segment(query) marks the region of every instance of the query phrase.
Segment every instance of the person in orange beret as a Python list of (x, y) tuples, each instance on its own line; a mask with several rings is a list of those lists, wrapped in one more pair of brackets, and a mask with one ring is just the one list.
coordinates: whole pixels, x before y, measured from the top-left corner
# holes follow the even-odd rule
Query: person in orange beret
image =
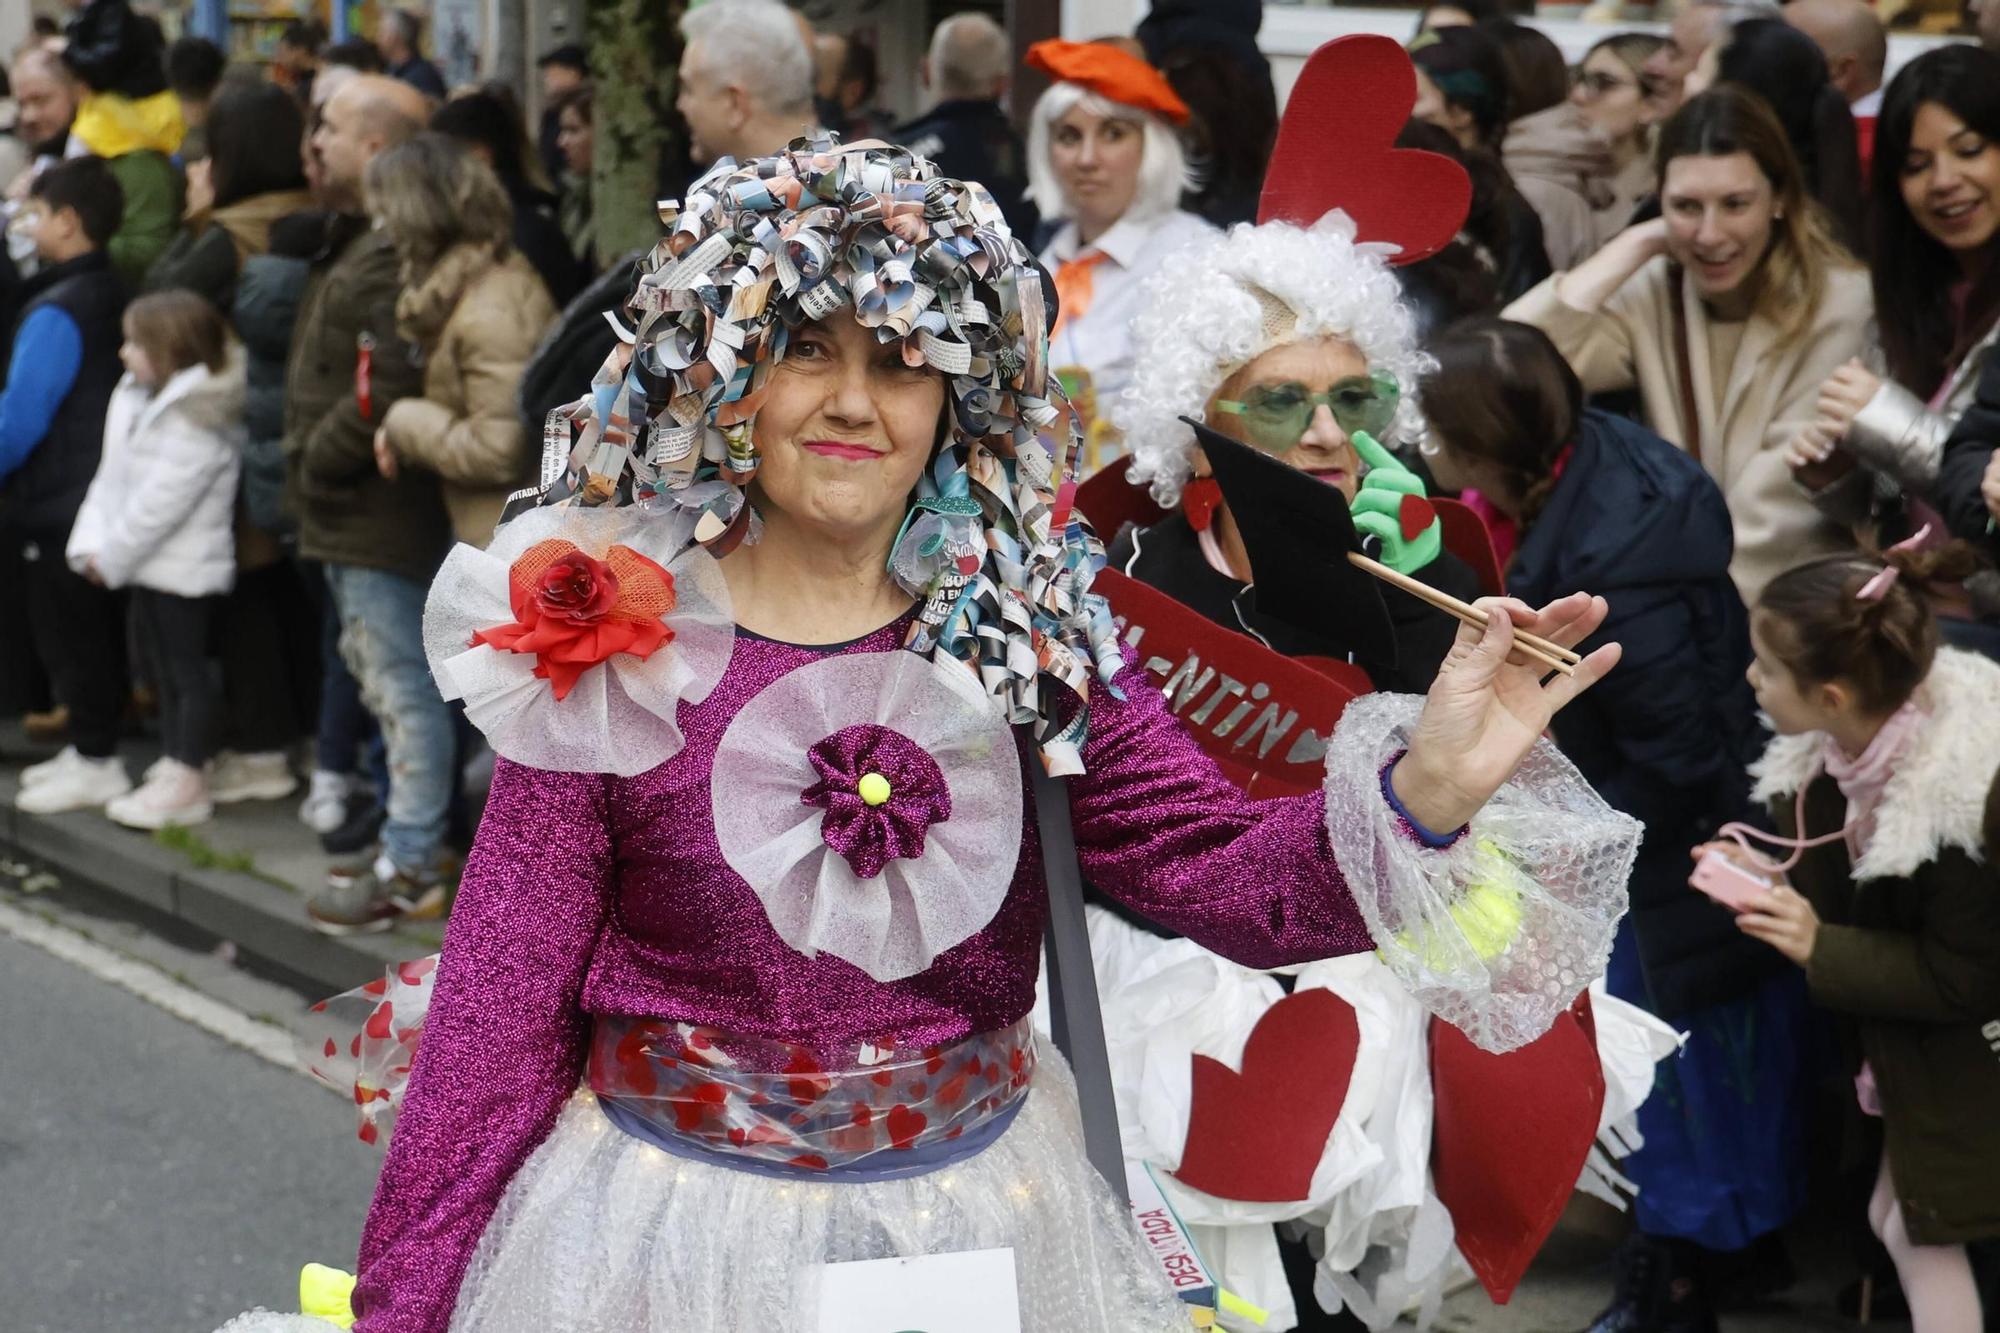
[(1039, 260), (1055, 276), (1061, 316), (1051, 335), (1050, 359), (1084, 422), (1084, 447), (1078, 474), (1086, 476), (1124, 452), (1109, 418), (1132, 373), (1131, 324), (1144, 305), (1141, 286), (1174, 252), (1213, 233), (1209, 224), (1179, 206), (1190, 183), (1189, 165), (1179, 134), (1190, 113), (1161, 72), (1114, 43), (1046, 40), (1030, 46), (1026, 63), (1055, 80), (1032, 109), (1028, 137), (1028, 192), (1044, 217), (1060, 224)]

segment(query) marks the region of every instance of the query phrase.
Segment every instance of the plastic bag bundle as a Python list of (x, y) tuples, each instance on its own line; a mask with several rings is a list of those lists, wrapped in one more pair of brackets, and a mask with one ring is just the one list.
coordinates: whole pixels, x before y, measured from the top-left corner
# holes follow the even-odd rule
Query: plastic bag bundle
[(1374, 886), (1356, 891), (1355, 899), (1385, 964), (1427, 1009), (1460, 1029), (1484, 1051), (1510, 1051), (1542, 1035), (1580, 992), (1604, 974), (1618, 921), (1627, 909), (1627, 881), (1641, 836), (1639, 822), (1609, 807), (1550, 743), (1538, 742), (1511, 778), (1474, 818), (1467, 835), (1445, 850), (1426, 848), (1411, 838), (1382, 797), (1382, 771), (1406, 746), (1423, 701), (1415, 696), (1373, 694), (1356, 699), (1345, 711), (1327, 751), (1326, 820), (1333, 853), (1349, 886)]

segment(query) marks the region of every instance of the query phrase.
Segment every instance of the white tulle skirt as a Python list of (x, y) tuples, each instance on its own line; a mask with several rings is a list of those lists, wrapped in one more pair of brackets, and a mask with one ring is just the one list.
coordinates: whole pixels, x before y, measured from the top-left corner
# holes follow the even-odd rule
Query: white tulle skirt
[[(1192, 1319), (1143, 1249), (1136, 1228), (1085, 1158), (1073, 1079), (1060, 1055), (1044, 1043), (1032, 1090), (1011, 1125), (993, 1146), (967, 1160), (918, 1177), (868, 1184), (773, 1178), (676, 1157), (617, 1128), (584, 1091), (565, 1108), (550, 1136), (517, 1173), (476, 1248), (450, 1328), (459, 1333), (812, 1333), (819, 1327), (818, 1272), (827, 1263), (998, 1248), (1013, 1248), (1023, 1326), (1072, 1333), (1184, 1333)], [(286, 1333), (314, 1326), (290, 1316), (253, 1315), (231, 1323), (225, 1333)]]

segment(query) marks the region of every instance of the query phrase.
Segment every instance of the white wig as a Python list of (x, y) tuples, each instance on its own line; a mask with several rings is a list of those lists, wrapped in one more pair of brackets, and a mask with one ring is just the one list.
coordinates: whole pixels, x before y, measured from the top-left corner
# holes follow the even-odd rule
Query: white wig
[(1434, 363), (1416, 347), (1414, 319), (1380, 247), (1355, 242), (1352, 220), (1335, 210), (1309, 230), (1284, 223), (1245, 224), (1183, 251), (1147, 279), (1145, 307), (1133, 326), (1134, 373), (1113, 414), (1133, 457), (1129, 478), (1147, 484), (1155, 501), (1172, 509), (1192, 471), (1196, 438), (1180, 416), (1204, 421), (1207, 401), (1231, 375), (1270, 348), (1331, 334), (1350, 341), (1366, 360), (1370, 371), (1392, 374), (1402, 394), (1397, 414), (1384, 442), (1421, 440), (1423, 429), (1415, 398), (1418, 379)]
[(1077, 105), (1100, 117), (1123, 120), (1141, 127), (1144, 139), (1137, 189), (1124, 216), (1139, 221), (1177, 209), (1183, 193), (1197, 186), (1180, 137), (1172, 125), (1157, 114), (1110, 100), (1075, 83), (1055, 82), (1041, 94), (1031, 112), (1027, 148), (1028, 197), (1034, 201), (1044, 219), (1065, 220), (1074, 213), (1049, 159), (1053, 125)]

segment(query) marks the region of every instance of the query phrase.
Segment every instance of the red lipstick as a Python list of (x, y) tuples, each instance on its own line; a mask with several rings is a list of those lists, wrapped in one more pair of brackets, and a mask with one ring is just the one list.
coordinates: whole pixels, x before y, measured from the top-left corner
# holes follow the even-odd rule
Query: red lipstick
[(851, 460), (866, 460), (879, 457), (881, 452), (862, 445), (834, 440), (815, 440), (806, 442), (801, 446), (808, 451), (823, 456)]

